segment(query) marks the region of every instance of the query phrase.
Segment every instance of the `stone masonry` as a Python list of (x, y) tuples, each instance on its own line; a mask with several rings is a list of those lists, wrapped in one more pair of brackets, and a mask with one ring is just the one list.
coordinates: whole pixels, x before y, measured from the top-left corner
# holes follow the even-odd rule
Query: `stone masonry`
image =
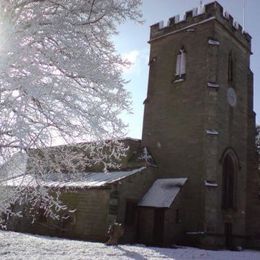
[[(257, 187), (255, 163), (255, 148), (253, 140), (255, 125), (255, 115), (253, 109), (253, 74), (250, 69), (251, 38), (233, 18), (218, 2), (207, 4), (203, 9), (196, 9), (186, 12), (184, 19), (180, 21), (178, 16), (169, 19), (168, 25), (165, 27), (160, 23), (151, 26), (150, 41), (150, 65), (147, 97), (145, 101), (145, 106), (143, 132), (143, 141), (151, 153), (157, 164), (161, 177), (185, 177), (189, 180), (187, 184), (188, 190), (187, 195), (183, 200), (185, 207), (185, 214), (190, 217), (185, 219), (185, 227), (186, 233), (198, 234), (193, 240), (205, 246), (234, 246), (245, 245), (252, 230), (256, 228), (260, 230), (260, 216), (254, 216), (254, 228), (250, 227), (253, 209), (260, 206), (260, 200), (256, 197)], [(186, 69), (184, 77), (180, 79), (175, 76), (177, 57), (181, 48), (186, 54)], [(225, 196), (231, 196), (232, 207), (223, 208), (223, 201)], [(232, 164), (226, 167), (227, 158), (231, 158)], [(232, 178), (224, 175), (230, 172), (232, 167)], [(229, 180), (233, 184), (224, 184), (225, 178)], [(226, 185), (229, 195), (223, 195)], [(254, 204), (249, 206), (251, 198)], [(186, 241), (191, 241), (187, 234)], [(255, 194), (250, 194), (253, 189)]]

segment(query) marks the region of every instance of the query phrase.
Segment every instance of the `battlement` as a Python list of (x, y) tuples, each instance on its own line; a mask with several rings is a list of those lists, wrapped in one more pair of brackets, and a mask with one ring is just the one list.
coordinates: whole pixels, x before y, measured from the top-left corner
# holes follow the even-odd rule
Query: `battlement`
[(221, 24), (244, 44), (251, 51), (251, 36), (246, 32), (244, 30), (240, 24), (234, 20), (234, 18), (226, 11), (224, 9), (217, 1), (210, 3), (201, 7), (185, 12), (184, 16), (177, 15), (173, 17), (169, 18), (167, 25), (166, 27), (162, 21), (151, 26), (150, 37), (150, 41), (160, 38), (172, 33), (176, 33), (183, 30), (192, 31), (196, 25), (204, 23), (211, 20), (216, 20), (221, 23)]

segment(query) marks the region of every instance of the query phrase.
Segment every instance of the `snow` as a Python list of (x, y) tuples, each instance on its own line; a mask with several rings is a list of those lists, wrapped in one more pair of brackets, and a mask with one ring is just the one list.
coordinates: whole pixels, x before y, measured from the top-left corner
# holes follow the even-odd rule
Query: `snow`
[(223, 14), (226, 19), (229, 19), (230, 15), (229, 12), (228, 12), (224, 10)]
[(190, 28), (185, 31), (187, 32), (195, 32), (195, 29), (194, 28)]
[(156, 165), (150, 153), (148, 152), (147, 147), (144, 147), (141, 156), (138, 157), (139, 160), (144, 160), (146, 164), (150, 166), (154, 166), (155, 167)]
[(209, 39), (208, 42), (210, 45), (220, 45), (220, 42), (216, 40)]
[(162, 29), (164, 26), (164, 21), (160, 21), (159, 24), (159, 29)]
[(180, 15), (176, 15), (175, 17), (174, 15), (175, 21), (175, 23), (179, 23), (180, 21)]
[(193, 17), (198, 15), (198, 10), (199, 12), (198, 8), (193, 8), (192, 13)]
[[(157, 40), (163, 37), (166, 37), (173, 34), (180, 33), (178, 32), (184, 31), (190, 28), (192, 28), (198, 25), (206, 23), (212, 20), (214, 20), (217, 18), (214, 16), (212, 17), (211, 17), (207, 19), (203, 20), (200, 22), (195, 23), (188, 26), (172, 32), (165, 34), (162, 36), (160, 36), (156, 37), (149, 41), (150, 42)], [(178, 22), (184, 21), (180, 19)], [(174, 22), (177, 23), (177, 22), (178, 21)]]
[(219, 88), (219, 84), (208, 82), (208, 87), (217, 88)]
[(1, 181), (11, 178), (18, 176), (23, 175), (26, 170), (27, 162), (28, 158), (27, 154), (19, 152), (15, 154), (10, 158), (11, 159), (1, 166), (0, 171)]
[(188, 247), (180, 247), (175, 249), (165, 248), (147, 247), (143, 245), (129, 245), (107, 246), (102, 243), (97, 243), (63, 239), (52, 237), (48, 237), (25, 234), (4, 231), (0, 231), (0, 258), (5, 260), (10, 259), (31, 260), (42, 259), (55, 260), (59, 259), (66, 260), (72, 259), (81, 260), (89, 260), (98, 259), (102, 260), (111, 259), (118, 259), (122, 260), (127, 259), (135, 259), (139, 260), (150, 259), (154, 260), (159, 259), (165, 259), (186, 260), (190, 259), (205, 260), (246, 260), (244, 259), (256, 260), (260, 259), (260, 252), (251, 250), (246, 250), (238, 252), (223, 250), (214, 251)]
[(218, 187), (218, 184), (215, 182), (210, 181), (206, 180), (204, 182), (205, 186), (210, 187)]
[(181, 82), (185, 80), (181, 78), (176, 80), (175, 79), (174, 83)]
[(154, 182), (152, 186), (144, 196), (139, 203), (138, 206), (151, 207), (166, 208), (164, 207), (169, 208), (173, 202), (180, 190), (187, 180), (187, 178), (172, 178), (168, 179), (158, 179)]
[(127, 177), (142, 171), (145, 167), (140, 168), (129, 171), (124, 171), (106, 172), (108, 173), (102, 172), (81, 173), (67, 174), (63, 174), (63, 179), (59, 180), (58, 176), (54, 174), (48, 174), (44, 180), (36, 179), (37, 175), (31, 175), (29, 174), (17, 177), (6, 181), (1, 184), (4, 186), (23, 186), (36, 187), (40, 184), (41, 186), (53, 188), (57, 187), (58, 188), (64, 188), (62, 187), (72, 188), (98, 187), (113, 183), (117, 181), (121, 180)]
[(234, 20), (233, 25), (238, 31), (239, 27), (239, 23), (236, 21), (235, 22)]
[(213, 129), (207, 129), (206, 132), (208, 135), (218, 135), (219, 133), (219, 132)]
[(126, 82), (122, 80), (123, 72), (122, 67), (126, 67), (127, 63), (116, 50), (112, 38), (117, 32), (117, 25), (129, 19), (137, 21), (141, 20), (141, 0), (96, 1), (61, 1), (63, 5), (58, 5), (56, 1), (35, 1), (20, 0), (18, 1), (0, 1), (1, 52), (0, 73), (1, 111), (0, 109), (1, 127), (0, 137), (1, 145), (0, 163), (5, 162), (10, 156), (18, 151), (27, 151), (31, 148), (84, 141), (115, 139), (124, 137), (127, 129), (121, 118), (121, 113), (130, 109), (130, 95), (124, 86)]

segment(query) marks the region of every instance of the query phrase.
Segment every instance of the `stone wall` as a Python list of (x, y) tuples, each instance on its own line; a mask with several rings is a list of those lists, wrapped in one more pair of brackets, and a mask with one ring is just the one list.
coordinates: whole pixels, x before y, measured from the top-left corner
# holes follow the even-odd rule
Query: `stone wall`
[(103, 242), (107, 239), (108, 221), (108, 206), (110, 190), (108, 189), (91, 189), (87, 190), (65, 191), (61, 193), (61, 200), (72, 210), (76, 209), (75, 213), (69, 214), (71, 217), (65, 220), (54, 220), (41, 216), (32, 224), (32, 218), (28, 214), (21, 218), (14, 218), (9, 221), (8, 226), (8, 230), (12, 230), (20, 232), (32, 233), (44, 235), (56, 236), (93, 241), (99, 241)]
[(164, 230), (165, 228), (164, 241), (165, 245), (170, 246), (174, 245), (185, 244), (186, 240), (186, 234), (187, 230), (185, 226), (186, 221), (191, 221), (189, 214), (187, 211), (187, 208), (185, 208), (185, 201), (184, 203), (186, 192), (187, 194), (187, 187), (186, 185), (188, 184), (189, 180), (188, 181), (181, 189), (179, 193), (176, 197), (173, 203), (170, 208), (165, 211), (165, 217)]
[(246, 223), (246, 228), (248, 239), (247, 246), (251, 248), (260, 248), (260, 169), (258, 169), (258, 155), (256, 151), (255, 140), (255, 113), (252, 113), (253, 101), (252, 99), (253, 95), (253, 74), (250, 70), (248, 73), (248, 96), (252, 98), (248, 100), (248, 123), (249, 127), (248, 136), (248, 149), (247, 153), (248, 159), (248, 165), (247, 188), (247, 200)]
[(62, 200), (66, 203), (72, 208), (77, 209), (75, 213), (75, 217), (74, 224), (68, 225), (67, 230), (64, 235), (75, 238), (91, 241), (98, 241), (105, 242), (107, 238), (107, 232), (109, 223), (107, 218), (109, 209), (108, 205), (109, 199), (110, 189), (88, 189), (90, 190), (75, 192), (77, 193), (64, 193), (62, 196)]
[[(185, 20), (177, 22), (171, 18), (166, 28), (160, 24), (152, 25), (151, 32), (150, 68), (147, 97), (145, 101), (143, 136), (144, 143), (148, 148), (158, 165), (161, 176), (170, 177), (189, 177), (187, 185), (189, 191), (184, 201), (185, 207), (191, 220), (185, 222), (186, 231), (203, 232), (209, 235), (208, 239), (203, 239), (202, 243), (209, 244), (225, 245), (225, 223), (231, 223), (234, 244), (243, 245), (246, 238), (245, 222), (246, 208), (247, 175), (249, 170), (248, 152), (252, 148), (252, 144), (248, 141), (248, 137), (252, 132), (252, 124), (249, 119), (253, 114), (253, 108), (252, 103), (253, 93), (248, 90), (249, 83), (248, 70), (250, 65), (251, 43), (251, 37), (247, 34), (243, 34), (241, 29), (233, 20), (232, 16), (228, 15), (217, 2), (206, 5), (204, 12), (197, 16), (192, 12), (186, 13)], [(237, 161), (236, 165), (235, 188), (236, 192), (234, 209), (228, 210), (222, 210), (223, 159), (227, 152), (232, 153)], [(180, 49), (184, 49), (186, 54), (186, 70), (185, 77), (181, 80), (175, 80), (175, 70), (177, 55)], [(227, 94), (231, 87), (236, 93), (236, 101), (234, 106), (228, 103)], [(232, 81), (228, 80), (229, 60), (230, 55), (232, 59)], [(208, 182), (216, 184), (209, 188), (204, 182)]]
[[(223, 30), (223, 26), (219, 23), (215, 23), (214, 32), (214, 37), (220, 44), (217, 46), (209, 46), (209, 49), (217, 48), (217, 55), (210, 58), (216, 60), (215, 64), (217, 89), (208, 88), (205, 94), (205, 102), (204, 129), (214, 129), (219, 133), (216, 135), (204, 135), (204, 142), (205, 174), (205, 179), (213, 181), (217, 183), (218, 187), (211, 189), (204, 188), (205, 192), (205, 225), (204, 229), (212, 235), (216, 234), (216, 240), (220, 240), (218, 237), (224, 234), (224, 226), (226, 222), (232, 223), (232, 231), (234, 238), (239, 237), (245, 237), (246, 186), (246, 182), (248, 170), (247, 151), (248, 147), (247, 137), (249, 128), (248, 125), (248, 93), (247, 89), (248, 81), (248, 72), (250, 52), (234, 37), (227, 30)], [(235, 199), (235, 210), (223, 211), (222, 208), (223, 158), (229, 149), (237, 159), (237, 165), (235, 185), (236, 192)], [(228, 89), (232, 87), (237, 95), (237, 101), (235, 106), (231, 106), (227, 100)], [(228, 76), (228, 63), (229, 55), (231, 55), (233, 60), (233, 80), (229, 83)], [(223, 244), (226, 239), (223, 237)], [(244, 244), (240, 240), (238, 243)]]
[[(158, 175), (158, 171), (156, 167), (148, 167), (142, 171), (125, 179), (117, 184), (117, 188), (119, 196), (117, 221), (124, 223), (125, 229), (125, 234), (121, 242), (135, 242), (138, 238), (138, 211), (137, 204), (148, 190)], [(134, 215), (134, 220), (132, 224), (128, 225), (125, 223), (126, 217), (126, 207), (129, 200), (136, 205)], [(147, 217), (152, 219), (152, 215)]]
[[(108, 239), (107, 234), (109, 225), (116, 221), (125, 224), (126, 205), (129, 200), (133, 201), (137, 204), (142, 197), (150, 187), (156, 177), (156, 167), (148, 167), (135, 174), (112, 184), (103, 187), (97, 188), (66, 190), (62, 190), (60, 198), (63, 203), (68, 206), (69, 210), (76, 210), (74, 213), (64, 212), (62, 216), (69, 217), (65, 219), (55, 220), (45, 217), (39, 214), (40, 210), (36, 208), (37, 216), (33, 224), (30, 214), (26, 210), (25, 205), (17, 206), (17, 211), (24, 210), (24, 217), (20, 218), (11, 218), (8, 222), (8, 230), (54, 236), (64, 237), (83, 240), (104, 242)], [(126, 226), (125, 234), (121, 242), (135, 242), (137, 237), (137, 220), (138, 216), (136, 207), (135, 211), (134, 222), (131, 226)]]
[[(203, 227), (202, 198), (204, 164), (203, 151), (203, 139), (205, 134), (203, 117), (204, 111), (204, 101), (203, 94), (207, 85), (207, 79), (205, 76), (207, 54), (204, 50), (208, 48), (207, 37), (212, 34), (213, 28), (213, 22), (209, 22), (197, 27), (195, 32), (189, 32), (183, 31), (155, 41), (151, 43), (150, 61), (156, 57), (156, 61), (150, 64), (148, 91), (147, 98), (145, 104), (143, 131), (143, 139), (144, 143), (148, 148), (158, 165), (161, 177), (189, 177), (189, 182), (187, 185), (190, 192), (187, 196), (187, 207), (190, 211), (189, 214), (193, 222), (186, 222), (188, 229), (199, 229)], [(187, 64), (186, 77), (185, 81), (179, 82), (174, 82), (175, 76), (175, 68), (177, 53), (183, 46), (187, 54)]]

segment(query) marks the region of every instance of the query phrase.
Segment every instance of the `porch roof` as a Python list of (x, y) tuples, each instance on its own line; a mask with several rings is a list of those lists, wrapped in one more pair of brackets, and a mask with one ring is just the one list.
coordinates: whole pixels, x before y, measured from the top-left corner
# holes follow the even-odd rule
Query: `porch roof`
[(153, 184), (151, 187), (143, 197), (138, 204), (138, 206), (145, 207), (165, 208), (169, 208), (173, 202), (180, 191), (182, 187), (186, 182), (188, 178), (167, 178), (165, 179), (157, 179)]

